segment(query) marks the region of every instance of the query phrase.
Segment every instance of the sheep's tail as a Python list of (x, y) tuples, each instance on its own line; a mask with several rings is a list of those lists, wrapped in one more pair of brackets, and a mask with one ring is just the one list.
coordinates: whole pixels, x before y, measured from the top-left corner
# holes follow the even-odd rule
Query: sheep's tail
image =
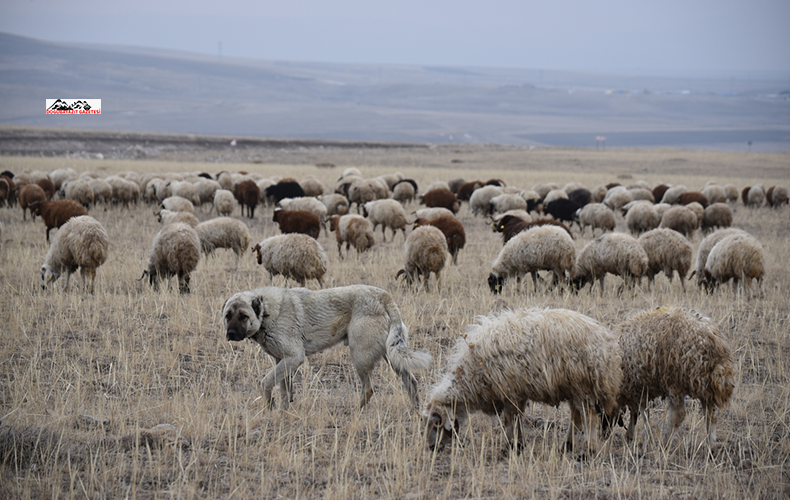
[(412, 350), (408, 348), (407, 339), (408, 332), (406, 327), (402, 320), (400, 312), (398, 307), (390, 295), (386, 294), (382, 299), (383, 304), (390, 320), (390, 324), (389, 333), (386, 340), (386, 344), (387, 356), (390, 363), (396, 372), (401, 373), (405, 370), (409, 372), (415, 370), (422, 370), (426, 369), (431, 365), (432, 357), (429, 353), (422, 351)]

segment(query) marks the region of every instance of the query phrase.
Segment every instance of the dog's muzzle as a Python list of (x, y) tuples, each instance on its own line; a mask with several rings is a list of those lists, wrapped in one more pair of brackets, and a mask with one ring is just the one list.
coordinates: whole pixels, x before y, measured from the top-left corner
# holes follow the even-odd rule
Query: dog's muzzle
[(226, 337), (228, 341), (241, 341), (246, 339), (246, 336), (244, 332), (237, 331), (235, 328), (229, 328), (226, 333)]

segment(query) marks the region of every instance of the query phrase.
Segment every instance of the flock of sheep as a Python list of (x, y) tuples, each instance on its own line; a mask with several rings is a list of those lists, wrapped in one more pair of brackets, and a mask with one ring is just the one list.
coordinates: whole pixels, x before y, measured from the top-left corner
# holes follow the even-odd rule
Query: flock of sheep
[[(488, 280), (491, 291), (499, 294), (508, 281), (531, 275), (536, 294), (542, 286), (539, 271), (551, 271), (553, 285), (575, 291), (598, 281), (603, 295), (605, 275), (621, 276), (624, 287), (633, 287), (645, 276), (650, 285), (661, 271), (672, 281), (676, 271), (685, 293), (688, 271), (707, 292), (731, 280), (736, 295), (743, 280), (748, 293), (765, 275), (765, 256), (761, 242), (745, 231), (732, 227), (732, 204), (781, 206), (788, 203), (788, 189), (783, 186), (738, 188), (710, 183), (699, 191), (662, 184), (651, 186), (641, 180), (625, 187), (615, 183), (590, 189), (573, 182), (563, 187), (550, 183), (526, 189), (508, 186), (500, 180), (435, 182), (420, 192), (416, 182), (398, 173), (365, 179), (357, 169), (348, 168), (329, 194), (317, 179), (271, 179), (248, 173), (141, 174), (130, 172), (104, 178), (90, 172), (79, 174), (71, 169), (0, 175), (0, 201), (42, 218), (47, 230), (58, 228), (41, 270), (42, 288), (65, 273), (66, 288), (71, 274), (80, 268), (91, 293), (96, 269), (106, 261), (110, 241), (103, 226), (86, 213), (95, 203), (151, 203), (162, 228), (154, 238), (144, 274), (155, 287), (163, 278), (177, 277), (180, 292), (189, 292), (190, 277), (201, 257), (221, 248), (233, 250), (239, 260), (252, 243), (246, 223), (230, 216), (238, 209), (252, 219), (257, 205), (276, 207), (271, 218), (283, 232), (251, 247), (271, 278), (279, 274), (302, 285), (313, 279), (322, 287), (330, 259), (317, 240), (321, 232), (334, 232), (341, 260), (351, 247), (362, 253), (376, 245), (375, 230), (382, 227), (382, 237), (405, 235), (403, 268), (393, 275), (428, 288), (431, 272), (439, 284), (449, 257), (454, 265), (467, 240), (463, 225), (456, 216), (464, 202), (475, 216), (487, 217), (494, 231), (502, 233), (504, 246), (494, 258)], [(442, 379), (432, 388), (424, 413), (429, 444), (434, 447), (454, 438), (471, 411), (502, 415), (510, 444), (519, 446), (527, 401), (556, 405), (568, 400), (572, 418), (565, 445), (573, 447), (575, 430), (583, 431), (583, 450), (596, 450), (600, 428), (606, 433), (626, 408), (631, 412), (626, 437), (633, 440), (637, 419), (651, 399), (667, 397), (670, 414), (664, 433), (665, 439), (683, 422), (686, 396), (699, 399), (705, 411), (709, 444), (715, 443), (715, 410), (730, 402), (735, 376), (732, 354), (724, 337), (711, 320), (689, 309), (665, 307), (638, 314), (611, 329), (577, 312), (561, 309), (521, 309), (482, 317), (459, 339)], [(574, 241), (574, 224), (582, 236), (590, 226), (594, 237), (578, 253)], [(688, 238), (698, 229), (705, 233), (692, 271), (693, 248)], [(218, 217), (199, 223), (194, 211), (207, 203)], [(630, 233), (614, 232), (617, 217), (623, 217)], [(407, 215), (405, 207), (418, 202), (426, 206)]]

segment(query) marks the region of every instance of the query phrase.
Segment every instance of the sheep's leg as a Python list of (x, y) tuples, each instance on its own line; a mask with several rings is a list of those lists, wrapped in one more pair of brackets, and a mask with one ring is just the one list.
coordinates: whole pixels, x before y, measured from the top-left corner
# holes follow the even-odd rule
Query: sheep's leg
[(704, 407), (706, 414), (706, 427), (708, 443), (710, 449), (713, 450), (715, 449), (716, 436), (716, 432), (717, 418), (715, 413), (716, 407), (712, 404), (705, 404)]
[(505, 428), (505, 434), (508, 441), (509, 449), (518, 450), (522, 447), (523, 431), (521, 421), (518, 409), (514, 406), (508, 404), (503, 411), (503, 424)]
[(683, 396), (674, 395), (669, 397), (669, 413), (664, 428), (662, 440), (664, 446), (668, 445), (670, 439), (674, 431), (678, 428), (685, 418), (685, 405)]
[(574, 444), (574, 435), (576, 430), (583, 428), (582, 415), (577, 406), (570, 400), (569, 404), (571, 412), (571, 418), (565, 440), (565, 449), (572, 452)]
[(594, 453), (598, 450), (599, 443), (598, 436), (600, 421), (594, 409), (594, 404), (590, 405), (589, 402), (585, 402), (582, 407), (584, 412), (584, 422), (583, 420), (586, 449), (585, 452)]
[[(452, 264), (457, 266), (458, 249), (455, 252), (451, 253), (452, 260)], [(405, 229), (404, 232), (404, 237), (406, 236), (405, 233)]]
[[(600, 289), (601, 297), (603, 297), (604, 293), (604, 276), (601, 276), (599, 280), (600, 284)], [(592, 290), (592, 285), (591, 287), (591, 292)]]
[(536, 270), (532, 270), (530, 274), (531, 274), (533, 281), (535, 291), (536, 295), (538, 293), (537, 274), (538, 274)]
[(262, 382), (263, 384), (264, 399), (268, 404), (270, 408), (274, 408), (274, 403), (272, 393), (274, 386), (279, 385), (285, 391), (282, 395), (280, 409), (287, 409), (292, 399), (293, 394), (292, 387), (292, 379), (298, 367), (303, 363), (305, 356), (303, 351), (288, 357), (280, 359), (275, 358), (276, 362), (275, 368), (270, 371), (264, 378)]
[(635, 436), (635, 432), (639, 415), (643, 410), (638, 406), (629, 406), (629, 414), (630, 412), (629, 423), (626, 432), (626, 440), (629, 442), (633, 441)]
[(69, 283), (70, 279), (71, 271), (72, 270), (68, 269), (66, 271), (66, 278), (64, 284), (64, 291), (67, 291), (69, 287)]

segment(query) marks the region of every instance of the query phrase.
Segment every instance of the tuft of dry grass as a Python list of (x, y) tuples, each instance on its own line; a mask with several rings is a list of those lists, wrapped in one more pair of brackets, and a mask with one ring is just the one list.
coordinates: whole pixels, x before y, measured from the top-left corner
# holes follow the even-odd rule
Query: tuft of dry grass
[[(619, 278), (607, 279), (607, 293), (562, 293), (507, 283), (502, 297), (492, 296), (485, 280), (502, 243), (485, 220), (471, 216), (465, 205), (459, 216), (467, 231), (467, 247), (459, 253), (459, 265), (444, 268), (441, 291), (408, 288), (394, 277), (403, 264), (403, 236), (376, 246), (369, 252), (339, 260), (333, 234), (318, 237), (330, 257), (326, 286), (366, 283), (391, 291), (410, 330), (410, 345), (433, 353), (433, 368), (419, 376), (422, 396), (440, 375), (447, 354), (467, 324), (503, 305), (571, 308), (612, 326), (637, 311), (665, 304), (688, 306), (710, 316), (724, 333), (735, 352), (738, 380), (732, 404), (720, 414), (718, 452), (708, 457), (703, 417), (694, 401), (684, 424), (667, 449), (652, 440), (645, 453), (625, 442), (623, 429), (617, 429), (598, 455), (583, 463), (558, 449), (570, 416), (566, 406), (532, 405), (528, 413), (543, 423), (527, 431), (527, 448), (519, 455), (502, 453), (505, 438), (500, 421), (474, 414), (460, 441), (444, 452), (432, 453), (425, 447), (419, 413), (412, 410), (397, 377), (383, 365), (374, 373), (375, 396), (364, 410), (357, 410), (358, 382), (345, 347), (339, 346), (312, 357), (296, 375), (296, 399), (288, 411), (269, 411), (260, 397), (259, 382), (272, 362), (253, 342), (229, 343), (221, 330), (219, 314), (224, 300), (237, 291), (268, 285), (268, 276), (248, 252), (236, 269), (234, 254), (221, 250), (201, 262), (192, 277), (192, 294), (178, 296), (175, 283), (155, 291), (139, 279), (158, 225), (150, 207), (142, 204), (130, 209), (96, 207), (89, 212), (107, 228), (112, 243), (108, 260), (98, 271), (95, 294), (81, 292), (78, 277), (64, 293), (61, 280), (45, 292), (38, 287), (38, 271), (47, 249), (42, 222), (22, 221), (21, 210), (1, 208), (0, 287), (0, 498), (17, 498), (496, 498), (635, 497), (644, 498), (772, 498), (790, 495), (790, 304), (788, 300), (790, 209), (748, 209), (736, 204), (733, 224), (754, 234), (765, 246), (767, 275), (759, 299), (734, 298), (728, 286), (710, 296), (690, 285), (687, 294), (660, 274), (652, 291), (645, 286), (616, 295)], [(422, 185), (455, 177), (498, 178), (525, 189), (540, 182), (580, 181), (590, 187), (630, 175), (632, 179), (661, 180), (700, 189), (709, 178), (742, 186), (763, 181), (737, 166), (743, 155), (668, 151), (526, 151), (522, 169), (517, 160), (492, 167), (479, 152), (439, 150), (435, 154), (464, 158), (460, 165), (398, 151), (360, 166), (366, 177), (399, 170)], [(220, 164), (3, 158), (3, 170), (52, 169), (64, 166), (110, 174), (125, 171), (255, 171), (265, 175), (316, 176), (330, 189), (343, 167), (361, 162), (353, 150), (345, 159), (336, 152), (296, 165)], [(252, 220), (235, 215), (249, 225), (254, 243), (279, 232), (267, 207)], [(787, 156), (761, 155), (756, 162), (779, 178), (789, 179)], [(666, 411), (662, 403), (652, 408), (650, 427), (657, 433)], [(727, 164), (726, 174), (710, 175), (715, 164)], [(338, 165), (338, 169), (316, 168), (322, 158)], [(576, 235), (577, 251), (590, 240)], [(702, 238), (697, 232), (691, 240), (696, 250)], [(274, 286), (285, 286), (285, 279), (276, 276)], [(626, 231), (622, 217), (618, 216), (618, 231)], [(596, 169), (582, 170), (573, 159)]]

